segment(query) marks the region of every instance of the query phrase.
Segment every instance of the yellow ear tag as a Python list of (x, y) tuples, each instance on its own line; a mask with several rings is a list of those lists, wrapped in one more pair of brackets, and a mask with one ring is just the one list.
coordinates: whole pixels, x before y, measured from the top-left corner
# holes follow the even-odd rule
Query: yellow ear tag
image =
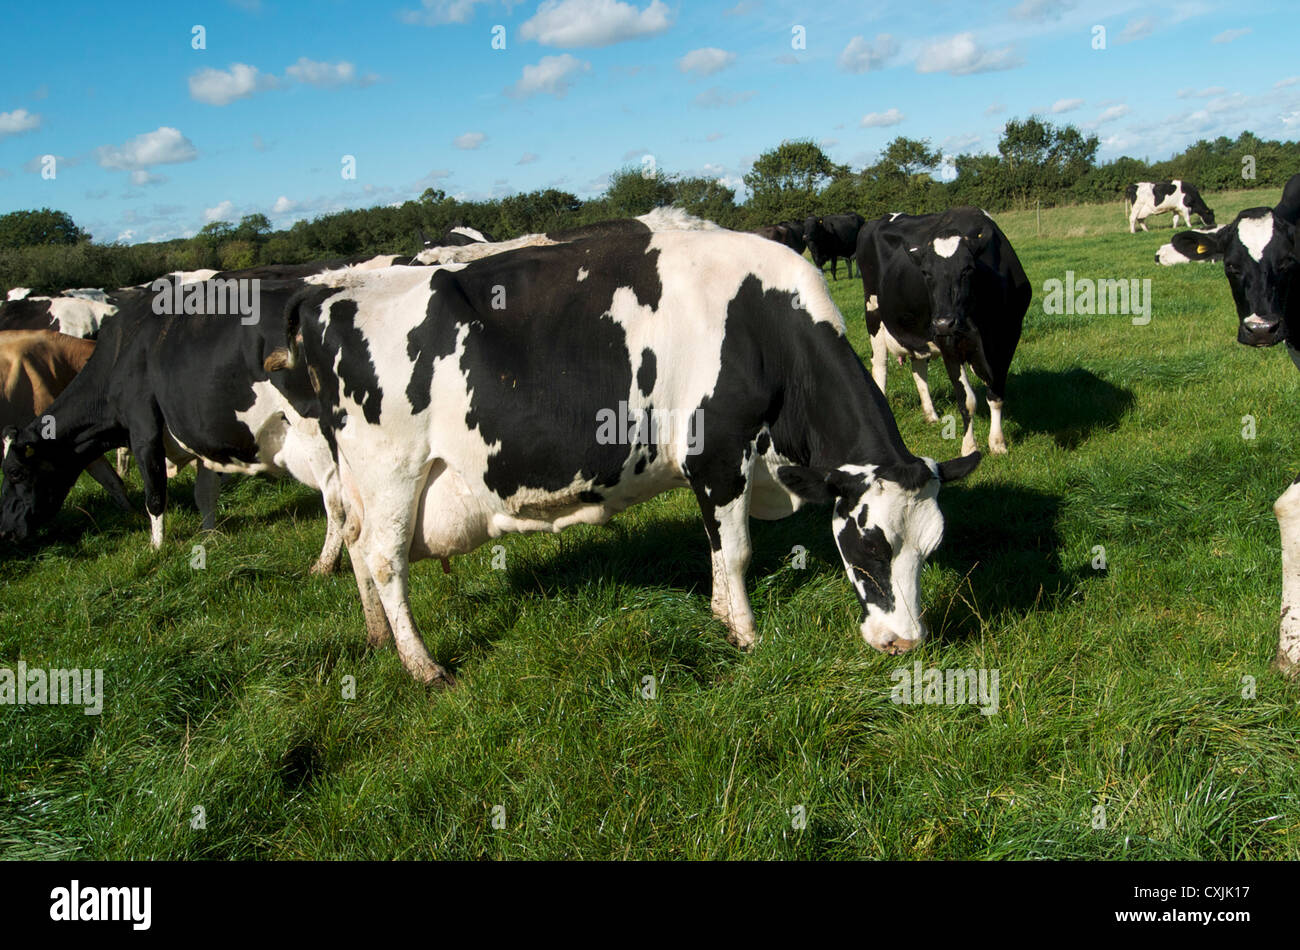
[(34, 447), (30, 445), (25, 447), (25, 457), (31, 458), (35, 454)]
[(1197, 254), (1203, 254), (1208, 251), (1208, 247), (1205, 245), (1197, 245)]

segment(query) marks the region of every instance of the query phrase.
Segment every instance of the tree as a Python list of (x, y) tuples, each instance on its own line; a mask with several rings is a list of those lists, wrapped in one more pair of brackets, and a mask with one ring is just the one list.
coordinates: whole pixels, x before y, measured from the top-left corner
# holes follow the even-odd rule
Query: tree
[(674, 178), (658, 170), (648, 171), (636, 166), (626, 166), (612, 173), (605, 195), (605, 200), (611, 212), (618, 217), (633, 217), (644, 214), (655, 208), (672, 203)]
[(898, 173), (910, 177), (924, 173), (929, 174), (938, 167), (942, 159), (941, 153), (931, 147), (928, 140), (915, 140), (900, 136), (889, 143), (879, 161), (880, 165), (897, 169)]
[(271, 230), (270, 222), (266, 215), (259, 213), (245, 215), (233, 230), (233, 239), (255, 243), (265, 237)]
[(749, 205), (752, 219), (770, 223), (787, 219), (802, 219), (815, 208), (818, 192), (833, 179), (848, 173), (847, 167), (833, 163), (820, 147), (810, 140), (785, 141), (775, 149), (762, 153), (742, 179), (750, 193)]
[(91, 236), (80, 229), (66, 212), (43, 208), (39, 210), (13, 212), (0, 216), (0, 247), (22, 247), (40, 245), (68, 245), (90, 240)]
[(1013, 119), (1006, 124), (999, 142), (999, 152), (1006, 167), (1006, 175), (1014, 202), (1026, 208), (1034, 194), (1051, 195), (1060, 190), (1069, 188), (1093, 167), (1100, 140), (1095, 134), (1085, 138), (1073, 125), (1057, 127), (1034, 116), (1023, 120)]

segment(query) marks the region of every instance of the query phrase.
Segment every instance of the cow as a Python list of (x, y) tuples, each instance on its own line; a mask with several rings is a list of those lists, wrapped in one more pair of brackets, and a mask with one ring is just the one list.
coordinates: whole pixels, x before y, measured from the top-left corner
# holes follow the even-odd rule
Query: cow
[(436, 240), (431, 238), (421, 229), (417, 229), (418, 234), (423, 251), (439, 247), (455, 247), (485, 243), (495, 243), (495, 239), (490, 236), (485, 232), (467, 226), (459, 225), (448, 230), (441, 238)]
[(828, 260), (832, 268), (832, 280), (837, 279), (836, 268), (838, 259), (846, 259), (849, 279), (852, 279), (852, 267), (859, 233), (866, 220), (857, 213), (810, 215), (804, 223), (803, 236), (813, 262), (820, 271)]
[(1167, 266), (1197, 261), (1205, 262), (1221, 260), (1218, 256), (1207, 254), (1204, 236), (1218, 233), (1224, 226), (1219, 226), (1211, 229), (1192, 230), (1179, 232), (1172, 237), (1170, 242), (1160, 247), (1155, 254), (1156, 263)]
[(790, 222), (782, 222), (775, 225), (765, 226), (751, 232), (767, 239), (789, 247), (797, 253), (802, 254), (807, 247), (803, 237), (803, 225), (795, 225)]
[(830, 503), (836, 543), (860, 605), (859, 632), (872, 647), (893, 654), (912, 648), (928, 635), (921, 618), (919, 570), (943, 537), (938, 487), (975, 469), (979, 453), (940, 463), (908, 452), (888, 407), (845, 336), (844, 324), (817, 269), (798, 254), (753, 235), (718, 230), (639, 232), (631, 229), (594, 239), (520, 247), (461, 264), (357, 274), (331, 285), (325, 275), (287, 306), (283, 344), (267, 365), (306, 366), (317, 392), (322, 430), (334, 448), (347, 509), (346, 538), (372, 646), (394, 639), (403, 664), (418, 682), (449, 686), (453, 677), (429, 656), (415, 624), (409, 601), (409, 567), (417, 559), (460, 555), (508, 532), (560, 531), (571, 524), (602, 524), (616, 513), (680, 485), (694, 489), (712, 556), (712, 607), (733, 644), (748, 650), (758, 637), (744, 579), (750, 557), (749, 518), (781, 519), (806, 504)]
[(117, 310), (112, 302), (94, 300), (79, 296), (60, 295), (55, 297), (26, 295), (21, 297), (8, 299), (0, 304), (0, 331), (48, 330), (79, 338), (92, 339), (96, 336), (103, 321)]
[(884, 393), (888, 356), (908, 357), (926, 420), (938, 422), (928, 388), (928, 359), (940, 354), (953, 384), (964, 425), (963, 454), (975, 452), (974, 423), (977, 400), (966, 371), (967, 363), (986, 384), (990, 416), (989, 449), (997, 455), (1008, 452), (1001, 424), (1008, 372), (1032, 295), (1032, 287), (1010, 242), (986, 212), (970, 207), (957, 207), (941, 213), (914, 216), (896, 213), (869, 222), (861, 231), (856, 256), (863, 285), (866, 323), (872, 339), (872, 374), (876, 384)]
[(1176, 229), (1181, 212), (1187, 226), (1191, 226), (1191, 214), (1198, 214), (1204, 225), (1211, 228), (1215, 226), (1214, 214), (1205, 204), (1195, 186), (1177, 179), (1167, 182), (1139, 182), (1128, 186), (1125, 191), (1126, 199), (1131, 206), (1129, 218), (1130, 232), (1135, 234), (1138, 223), (1147, 232), (1145, 219), (1152, 215), (1167, 212), (1173, 212), (1172, 224)]
[(254, 315), (231, 312), (231, 298), (219, 296), (227, 284), (213, 280), (173, 286), (187, 313), (167, 304), (174, 294), (164, 286), (126, 298), (115, 317), (105, 324), (97, 347), (83, 369), (45, 411), (57, 422), (54, 438), (44, 439), (38, 420), (5, 436), (10, 443), (3, 459), (4, 484), (0, 494), (0, 539), (25, 540), (57, 512), (81, 468), (108, 449), (129, 444), (142, 478), (153, 548), (162, 546), (167, 463), (199, 462), (194, 491), (206, 531), (214, 528), (219, 472), (289, 474), (323, 493), (327, 518), (326, 540), (312, 573), (329, 573), (337, 567), (342, 545), (343, 512), (333, 458), (314, 417), (315, 395), (302, 371), (264, 369), (266, 354), (281, 343), (282, 320), (272, 319), (306, 283), (303, 279), (260, 283)]
[[(49, 406), (84, 366), (95, 349), (95, 342), (42, 329), (0, 331), (0, 432), (25, 425), (44, 415)], [(131, 510), (122, 482), (103, 457), (99, 455), (88, 463), (84, 470), (103, 486), (117, 506), (123, 510)], [(0, 456), (8, 449), (5, 441)]]
[[(1277, 207), (1255, 207), (1240, 212), (1233, 221), (1215, 233), (1201, 237), (1200, 256), (1222, 258), (1237, 317), (1237, 343), (1253, 347), (1270, 347), (1283, 342), (1294, 364), (1300, 370), (1300, 268), (1297, 264), (1295, 204), (1285, 195)], [(1274, 502), (1274, 512), (1280, 529), (1282, 556), (1282, 597), (1276, 662), (1280, 670), (1292, 677), (1300, 676), (1300, 476)], [(1297, 175), (1287, 185), (1300, 185)]]

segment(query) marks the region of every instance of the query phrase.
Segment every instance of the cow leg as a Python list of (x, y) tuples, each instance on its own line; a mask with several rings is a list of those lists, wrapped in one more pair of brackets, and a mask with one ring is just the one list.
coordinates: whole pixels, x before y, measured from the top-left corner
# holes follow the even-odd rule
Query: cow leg
[(994, 454), (1007, 454), (1008, 450), (1002, 428), (1002, 421), (1003, 399), (995, 397), (991, 390), (986, 393), (991, 418), (991, 425), (989, 437), (989, 449)]
[(758, 640), (752, 609), (745, 587), (745, 577), (752, 553), (748, 524), (752, 463), (743, 463), (744, 491), (736, 498), (724, 505), (715, 507), (708, 495), (708, 487), (701, 479), (692, 484), (700, 503), (711, 550), (713, 588), (711, 602), (712, 613), (728, 628), (728, 641), (743, 650), (750, 650)]
[(120, 478), (125, 478), (129, 469), (130, 459), (129, 449), (123, 447), (117, 449), (115, 462), (116, 472)]
[(194, 490), (194, 498), (202, 519), (201, 527), (202, 531), (215, 531), (215, 518), (217, 501), (220, 490), (220, 480), (218, 474), (206, 466), (203, 461), (195, 459), (196, 470)]
[(969, 455), (977, 450), (973, 421), (977, 404), (975, 392), (967, 376), (965, 364), (958, 358), (945, 353), (944, 358), (945, 365), (954, 388), (954, 394), (961, 412), (964, 426), (964, 431), (961, 455)]
[(911, 360), (912, 375), (920, 400), (924, 416), (928, 422), (935, 423), (939, 420), (932, 401), (928, 383), (928, 375), (929, 357), (921, 358), (913, 356)]
[(451, 674), (431, 658), (415, 624), (409, 601), (409, 550), (411, 538), (411, 512), (406, 515), (405, 521), (373, 516), (373, 510), (368, 512), (362, 528), (358, 546), (378, 594), (391, 629), (398, 653), (406, 669), (418, 682), (433, 686), (448, 686), (454, 683)]
[(888, 357), (887, 338), (887, 331), (882, 320), (878, 329), (872, 336), (872, 378), (883, 395), (886, 391)]
[(1294, 677), (1300, 675), (1300, 477), (1275, 501), (1274, 510), (1280, 529), (1282, 554), (1282, 598), (1278, 646), (1276, 661), (1278, 668), (1287, 675)]
[(1130, 233), (1135, 234), (1136, 232), (1136, 225), (1138, 218), (1138, 206), (1135, 204), (1132, 209), (1130, 216)]
[(133, 510), (126, 495), (122, 481), (118, 475), (108, 463), (105, 458), (101, 456), (89, 464), (85, 471), (105, 489), (114, 503), (119, 509), (129, 512)]
[(151, 546), (156, 549), (161, 548), (163, 540), (163, 519), (167, 497), (167, 460), (164, 452), (161, 423), (155, 411), (148, 421), (131, 427), (131, 449), (140, 472), (144, 489), (145, 507), (150, 519), (151, 533)]

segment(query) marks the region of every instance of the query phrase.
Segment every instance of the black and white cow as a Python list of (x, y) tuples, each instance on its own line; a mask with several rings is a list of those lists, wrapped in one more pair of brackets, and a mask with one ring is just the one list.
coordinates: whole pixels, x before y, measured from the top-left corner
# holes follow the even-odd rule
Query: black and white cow
[(1177, 179), (1167, 182), (1141, 182), (1129, 185), (1124, 193), (1130, 205), (1130, 232), (1135, 234), (1138, 223), (1147, 232), (1145, 219), (1152, 215), (1167, 212), (1173, 212), (1172, 226), (1177, 228), (1180, 212), (1187, 226), (1191, 226), (1191, 215), (1196, 213), (1207, 227), (1215, 227), (1214, 213), (1205, 204), (1195, 186)]
[(848, 278), (852, 278), (853, 264), (859, 233), (866, 220), (859, 214), (853, 212), (843, 214), (811, 215), (805, 220), (803, 234), (806, 245), (811, 254), (813, 262), (820, 270), (828, 260), (832, 268), (832, 280), (837, 279), (836, 270), (838, 259), (845, 259), (848, 270)]
[(154, 548), (162, 546), (167, 463), (199, 462), (194, 491), (206, 530), (214, 527), (219, 472), (289, 474), (324, 494), (328, 534), (313, 573), (331, 573), (341, 554), (342, 505), (333, 458), (314, 417), (316, 399), (303, 371), (265, 371), (266, 354), (282, 343), (284, 305), (304, 284), (303, 280), (261, 283), (255, 313), (231, 312), (230, 283), (213, 280), (176, 286), (185, 312), (158, 313), (163, 287), (116, 292), (120, 310), (106, 323), (90, 361), (43, 413), (56, 421), (54, 438), (45, 438), (39, 419), (21, 430), (5, 432), (4, 481), (0, 496), (0, 540), (24, 540), (55, 515), (85, 464), (112, 447), (130, 446), (142, 477)]
[[(1284, 342), (1291, 359), (1300, 370), (1300, 267), (1297, 262), (1296, 229), (1293, 207), (1282, 201), (1278, 208), (1258, 207), (1242, 211), (1234, 220), (1216, 233), (1202, 237), (1204, 255), (1222, 257), (1238, 319), (1237, 342), (1248, 346), (1267, 347)], [(1300, 476), (1273, 504), (1281, 535), (1283, 577), (1279, 643), (1277, 657), (1279, 668), (1293, 676), (1300, 675)]]
[(864, 292), (866, 323), (872, 338), (872, 376), (883, 393), (889, 355), (910, 358), (913, 376), (927, 421), (938, 422), (928, 388), (928, 362), (933, 355), (941, 355), (955, 389), (964, 424), (963, 454), (975, 451), (973, 418), (978, 404), (965, 368), (968, 363), (986, 384), (991, 423), (988, 444), (994, 454), (1008, 451), (1001, 425), (1008, 373), (1032, 294), (1031, 285), (1010, 242), (987, 213), (971, 207), (957, 207), (941, 213), (915, 216), (895, 213), (866, 223), (860, 234), (857, 256)]
[[(6, 300), (0, 304), (0, 331), (46, 329), (84, 339), (95, 339), (104, 321), (115, 313), (118, 306), (117, 295), (131, 292), (132, 287), (111, 291), (95, 288), (81, 288), (65, 290), (56, 296), (32, 296), (26, 287), (10, 290)], [(218, 273), (210, 269), (190, 272), (175, 272), (166, 276), (189, 282), (207, 279)]]
[(345, 531), (372, 645), (394, 638), (405, 667), (422, 683), (446, 683), (450, 675), (428, 655), (408, 603), (410, 562), (465, 553), (506, 532), (560, 531), (571, 524), (594, 523), (676, 486), (691, 486), (700, 504), (712, 554), (712, 608), (735, 644), (749, 648), (758, 637), (744, 579), (750, 558), (749, 519), (786, 517), (806, 502), (833, 504), (832, 530), (861, 607), (860, 634), (877, 649), (896, 653), (923, 641), (919, 576), (924, 561), (942, 539), (943, 521), (936, 499), (940, 484), (972, 471), (979, 454), (939, 464), (908, 452), (884, 400), (846, 339), (843, 322), (817, 270), (799, 255), (756, 236), (719, 230), (612, 233), (597, 239), (521, 247), (467, 263), (429, 269), (398, 267), (304, 290), (287, 312), (286, 350), (272, 359), (309, 367), (319, 394), (321, 426), (335, 447), (348, 515)]
[[(1170, 243), (1162, 246), (1157, 252), (1156, 262), (1167, 265), (1196, 261), (1218, 261), (1222, 259), (1201, 236), (1208, 234), (1216, 234), (1224, 228), (1220, 226), (1209, 229), (1185, 231), (1174, 235)], [(1290, 177), (1284, 187), (1282, 196), (1273, 210), (1274, 216), (1293, 225), (1300, 224), (1300, 173)]]
[(479, 243), (494, 243), (495, 239), (480, 230), (465, 226), (458, 225), (450, 229), (439, 239), (430, 238), (422, 229), (417, 229), (423, 251), (438, 247), (450, 247), (463, 246)]

